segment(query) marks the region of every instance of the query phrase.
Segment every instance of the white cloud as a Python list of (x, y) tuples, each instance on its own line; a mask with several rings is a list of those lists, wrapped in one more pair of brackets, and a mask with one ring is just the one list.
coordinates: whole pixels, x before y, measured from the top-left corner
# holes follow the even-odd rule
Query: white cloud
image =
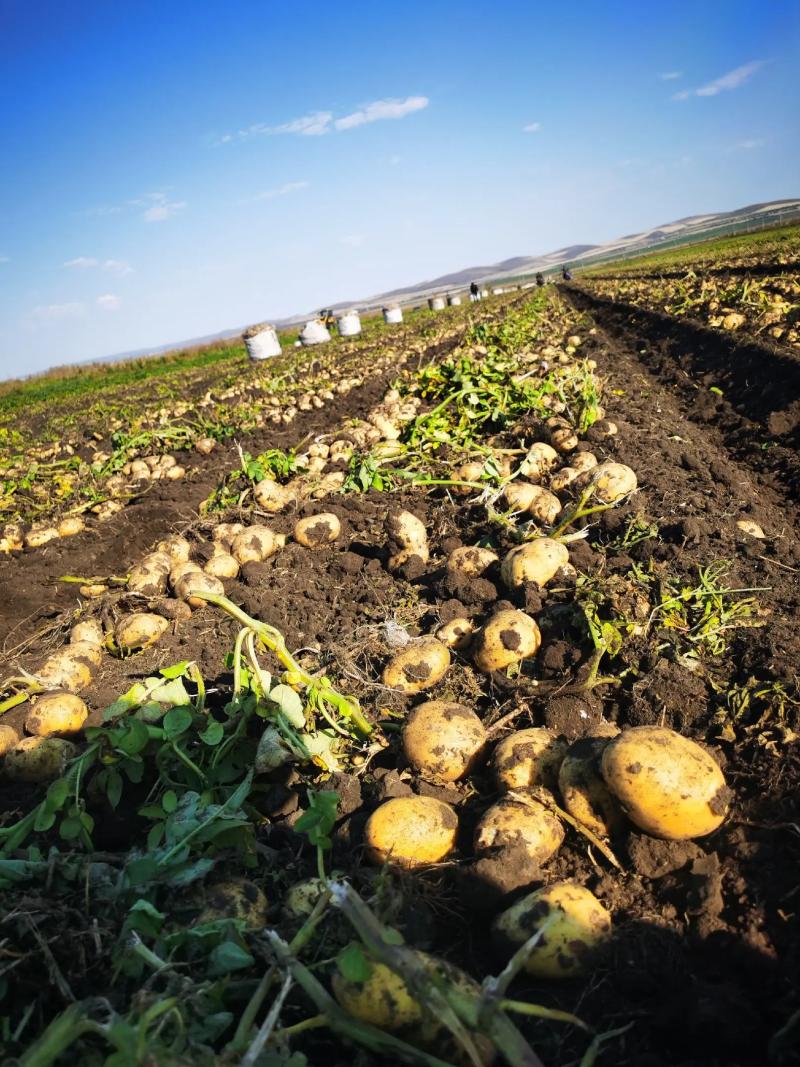
[(745, 149), (747, 150), (756, 148), (763, 145), (764, 141), (759, 139), (749, 139), (739, 143), (737, 147), (741, 149)]
[(665, 72), (661, 74), (661, 79), (665, 81), (678, 79), (683, 76), (683, 72)]
[(541, 125), (538, 121), (534, 123), (530, 124), (523, 127), (523, 132), (529, 133), (533, 132), (537, 132), (541, 130)]
[(76, 216), (83, 217), (89, 217), (93, 216), (102, 217), (118, 213), (123, 209), (118, 206), (104, 205), (94, 208), (87, 209), (83, 211), (72, 213)]
[(364, 240), (363, 236), (359, 235), (348, 235), (340, 238), (340, 243), (346, 246), (358, 246), (362, 244)]
[(82, 256), (65, 262), (63, 266), (68, 268), (71, 267), (79, 267), (83, 268), (94, 267), (98, 265), (98, 261), (94, 258), (84, 257)]
[(673, 95), (673, 100), (684, 100), (694, 96), (699, 97), (714, 96), (725, 90), (732, 90), (739, 87), (764, 65), (764, 61), (752, 61), (733, 70), (704, 86), (693, 90), (684, 90)]
[[(164, 221), (187, 206), (185, 202), (171, 202), (164, 193), (152, 193), (147, 195), (146, 200), (152, 204), (143, 212), (142, 217), (149, 222)], [(143, 206), (142, 201), (131, 201), (130, 203), (139, 206)]]
[(424, 96), (409, 96), (405, 100), (391, 99), (376, 101), (366, 105), (361, 109), (334, 122), (335, 129), (339, 131), (356, 127), (364, 124), (386, 119), (399, 119), (406, 115), (426, 108), (429, 104), (429, 99)]
[(258, 201), (261, 200), (271, 199), (275, 197), (286, 195), (294, 191), (308, 187), (309, 183), (306, 181), (287, 183), (275, 189), (263, 191), (251, 199)]
[(133, 272), (133, 269), (126, 260), (121, 260), (107, 259), (102, 265), (102, 270), (113, 273), (118, 277), (123, 277)]
[[(255, 124), (238, 132), (237, 136), (239, 140), (246, 140), (255, 136), (285, 134), (293, 134), (301, 136), (318, 136), (326, 133), (333, 116), (331, 112), (316, 112), (277, 126), (271, 126), (261, 123)], [(233, 138), (231, 134), (225, 134), (214, 143), (219, 145), (231, 142)]]
[(105, 311), (117, 311), (121, 306), (122, 302), (120, 297), (116, 295), (108, 294), (99, 297), (96, 302), (98, 306)]

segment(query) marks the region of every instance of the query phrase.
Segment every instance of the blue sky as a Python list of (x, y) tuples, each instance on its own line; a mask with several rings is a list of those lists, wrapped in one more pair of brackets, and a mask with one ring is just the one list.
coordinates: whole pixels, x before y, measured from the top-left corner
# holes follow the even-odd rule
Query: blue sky
[(269, 0), (69, 0), (0, 0), (0, 79), (3, 164), (0, 174), (0, 377), (148, 346), (155, 346), (360, 297), (456, 269), (581, 242), (598, 243), (675, 218), (800, 194), (800, 4), (795, 0), (690, 0), (555, 4), (410, 1), (401, 6), (359, 2), (285, 4)]

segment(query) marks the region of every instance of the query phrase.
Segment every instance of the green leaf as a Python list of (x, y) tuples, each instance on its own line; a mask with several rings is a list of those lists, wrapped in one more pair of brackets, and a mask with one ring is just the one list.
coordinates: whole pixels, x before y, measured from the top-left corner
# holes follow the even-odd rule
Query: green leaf
[(163, 839), (166, 828), (164, 822), (156, 822), (149, 831), (147, 837), (147, 841), (148, 849), (156, 849)]
[(107, 779), (105, 789), (107, 797), (112, 808), (117, 808), (122, 795), (123, 785), (123, 781), (121, 775), (113, 768), (109, 768), (107, 772)]
[(253, 965), (255, 961), (251, 955), (234, 942), (225, 942), (213, 949), (209, 956), (208, 973), (209, 977), (218, 977)]
[(83, 829), (81, 819), (76, 815), (70, 815), (62, 821), (59, 832), (62, 839), (69, 841), (77, 839), (80, 835)]
[(34, 831), (39, 832), (43, 832), (51, 828), (54, 824), (56, 820), (56, 815), (55, 811), (48, 810), (43, 804), (38, 809), (34, 825)]
[(185, 707), (191, 705), (191, 699), (187, 692), (182, 679), (178, 678), (159, 686), (150, 693), (151, 699), (175, 707)]
[(303, 713), (303, 702), (297, 693), (289, 686), (281, 684), (270, 691), (269, 700), (277, 705), (290, 724), (300, 730), (305, 727), (305, 717)]
[(150, 739), (146, 725), (138, 719), (132, 718), (126, 720), (124, 729), (115, 736), (115, 747), (127, 755), (135, 755), (146, 747)]
[(337, 966), (342, 975), (348, 982), (363, 983), (369, 980), (372, 972), (369, 962), (364, 953), (362, 945), (358, 942), (352, 942), (339, 952), (336, 957)]
[(199, 734), (199, 738), (207, 745), (212, 746), (218, 745), (223, 739), (224, 733), (222, 724), (209, 717), (207, 729)]
[(609, 623), (603, 623), (601, 629), (602, 639), (610, 656), (616, 656), (620, 651), (622, 647), (622, 637), (618, 629)]
[(401, 934), (393, 928), (389, 927), (384, 927), (382, 934), (382, 939), (386, 944), (393, 945), (400, 945), (404, 944), (404, 940)]
[(145, 899), (139, 899), (132, 905), (125, 923), (126, 931), (135, 931), (146, 936), (153, 937), (159, 936), (164, 915)]
[(160, 820), (165, 818), (166, 814), (165, 810), (161, 807), (157, 806), (147, 806), (139, 809), (138, 814), (140, 817)]
[(69, 781), (65, 778), (60, 778), (51, 784), (48, 789), (46, 795), (45, 806), (48, 811), (53, 812), (61, 809), (66, 801), (70, 793), (70, 786)]
[(185, 708), (181, 707), (177, 707), (171, 709), (165, 716), (163, 722), (163, 728), (167, 738), (172, 739), (178, 737), (186, 731), (191, 726), (193, 717), (191, 712)]
[(330, 848), (332, 844), (328, 836), (335, 824), (338, 808), (338, 794), (334, 791), (317, 791), (309, 790), (308, 795), (310, 807), (294, 824), (294, 831), (307, 834), (310, 843), (324, 848)]
[(159, 671), (162, 677), (169, 680), (181, 677), (185, 674), (186, 669), (189, 665), (189, 661), (184, 661), (184, 662), (177, 664)]
[(178, 803), (177, 794), (172, 790), (167, 790), (162, 797), (162, 806), (166, 812), (170, 813), (176, 810)]
[(127, 865), (125, 871), (128, 883), (132, 888), (152, 879), (159, 869), (158, 861), (152, 856), (147, 855), (141, 858), (130, 861)]

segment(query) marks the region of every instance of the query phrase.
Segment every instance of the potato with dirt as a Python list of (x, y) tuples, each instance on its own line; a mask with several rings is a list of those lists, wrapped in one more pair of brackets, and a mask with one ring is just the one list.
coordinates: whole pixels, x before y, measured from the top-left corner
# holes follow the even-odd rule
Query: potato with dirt
[(424, 523), (416, 516), (407, 511), (403, 510), (395, 513), (390, 513), (385, 522), (385, 528), (391, 553), (387, 568), (393, 573), (397, 571), (414, 557), (418, 558), (422, 564), (428, 563), (429, 549), (427, 533)]
[(594, 497), (602, 504), (612, 504), (621, 500), (636, 490), (638, 484), (635, 472), (629, 467), (620, 463), (605, 463), (600, 465), (591, 472), (591, 482)]
[(233, 538), (230, 551), (235, 560), (241, 565), (251, 562), (262, 562), (269, 558), (277, 552), (279, 545), (277, 538), (272, 530), (264, 526), (254, 525), (243, 530)]
[(374, 811), (367, 821), (364, 833), (367, 855), (372, 863), (380, 866), (387, 862), (401, 867), (412, 868), (438, 863), (450, 853), (455, 845), (458, 823), (456, 812), (448, 805), (427, 795), (391, 798)]
[(16, 746), (7, 753), (3, 762), (3, 770), (7, 778), (14, 782), (35, 783), (41, 782), (63, 772), (66, 763), (78, 754), (77, 746), (70, 741), (56, 737), (47, 737), (29, 736), (20, 740)]
[(382, 681), (384, 685), (410, 695), (427, 690), (437, 684), (444, 676), (450, 664), (450, 653), (443, 643), (434, 638), (427, 638), (411, 643), (391, 658), (383, 670)]
[(243, 878), (234, 878), (218, 883), (206, 891), (203, 907), (194, 925), (201, 925), (226, 919), (243, 920), (249, 930), (263, 930), (267, 923), (268, 900), (262, 890), (252, 882)]
[(574, 741), (567, 751), (559, 771), (558, 785), (566, 811), (600, 838), (611, 836), (622, 828), (625, 822), (622, 808), (605, 783), (600, 768), (600, 762), (604, 751), (613, 738), (606, 736), (588, 736)]
[(447, 558), (446, 567), (449, 575), (460, 575), (469, 579), (473, 579), (481, 577), (491, 565), (497, 561), (499, 557), (493, 550), (480, 546), (466, 546), (455, 549)]
[(546, 537), (541, 537), (514, 548), (508, 553), (501, 564), (501, 578), (509, 589), (516, 589), (528, 582), (535, 582), (540, 588), (544, 588), (562, 566), (569, 562), (569, 551), (564, 543)]
[(175, 593), (178, 598), (184, 600), (193, 609), (202, 607), (207, 603), (203, 598), (194, 594), (198, 592), (208, 593), (219, 596), (224, 596), (225, 590), (223, 583), (219, 578), (198, 569), (190, 571), (183, 576), (175, 585)]
[(668, 728), (656, 726), (641, 726), (625, 730), (608, 744), (602, 755), (601, 769), (604, 780), (631, 820), (641, 829), (653, 836), (669, 840), (685, 840), (710, 834), (723, 823), (731, 800), (731, 791), (718, 764), (700, 745)]
[(25, 729), (28, 734), (39, 737), (47, 737), (56, 736), (69, 738), (78, 734), (88, 716), (88, 709), (83, 700), (74, 693), (66, 692), (48, 692), (38, 697), (27, 716), (25, 722)]
[(341, 524), (339, 518), (333, 513), (325, 512), (300, 519), (295, 525), (293, 532), (294, 540), (306, 548), (315, 549), (328, 546), (337, 540), (341, 531)]
[(424, 776), (450, 782), (455, 781), (469, 774), (480, 758), (486, 742), (486, 732), (479, 718), (472, 710), (454, 702), (439, 700), (424, 703), (413, 709), (407, 718), (402, 733), (403, 749), (410, 764)]
[(12, 727), (6, 724), (0, 724), (0, 759), (4, 756), (19, 743), (20, 737), (17, 731)]
[(129, 592), (139, 593), (145, 596), (156, 597), (163, 595), (167, 587), (167, 579), (174, 564), (169, 555), (161, 552), (156, 552), (148, 555), (132, 568), (128, 579), (127, 588)]
[(436, 631), (436, 638), (447, 648), (459, 652), (466, 652), (470, 646), (475, 627), (471, 620), (466, 618), (456, 618), (444, 624)]
[(169, 621), (161, 615), (143, 613), (126, 615), (119, 620), (115, 628), (114, 637), (118, 649), (124, 654), (131, 654), (145, 649), (156, 643), (169, 627)]
[(541, 643), (540, 631), (534, 619), (520, 611), (512, 609), (496, 612), (478, 633), (473, 646), (472, 656), (475, 666), (482, 672), (488, 674), (498, 670), (503, 670), (509, 666), (535, 654)]
[(487, 810), (477, 825), (474, 838), (474, 847), (476, 855), (495, 853), (499, 850), (510, 849), (521, 845), (529, 857), (538, 865), (544, 865), (559, 849), (565, 838), (565, 832), (560, 820), (531, 795), (519, 790), (519, 795), (526, 798), (524, 802), (511, 797), (504, 797)]
[(47, 659), (38, 672), (38, 679), (45, 688), (65, 689), (71, 692), (79, 692), (90, 684), (102, 661), (102, 650), (95, 644), (83, 641), (72, 643), (68, 647), (52, 654)]
[(543, 787), (553, 792), (557, 788), (559, 770), (567, 751), (568, 744), (565, 738), (544, 727), (535, 727), (515, 731), (497, 745), (492, 758), (492, 765), (498, 788), (503, 792), (534, 787)]

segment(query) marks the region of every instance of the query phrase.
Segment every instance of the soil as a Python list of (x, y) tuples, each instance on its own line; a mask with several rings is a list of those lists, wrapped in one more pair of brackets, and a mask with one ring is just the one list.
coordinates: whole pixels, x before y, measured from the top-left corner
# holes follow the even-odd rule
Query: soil
[[(309, 669), (333, 668), (365, 706), (399, 716), (428, 698), (450, 700), (473, 708), (488, 727), (513, 712), (516, 717), (492, 737), (497, 740), (516, 728), (545, 725), (572, 741), (607, 725), (667, 724), (706, 745), (723, 768), (735, 796), (729, 816), (718, 831), (697, 841), (665, 842), (626, 828), (611, 844), (623, 869), (615, 870), (571, 830), (558, 854), (541, 868), (520, 849), (472, 860), (473, 828), (497, 796), (486, 766), (473, 777), (474, 788), (425, 781), (414, 775), (396, 744), (380, 753), (358, 776), (341, 774), (329, 782), (341, 798), (332, 864), (363, 890), (372, 887), (378, 872), (362, 865), (364, 822), (383, 799), (415, 793), (442, 798), (459, 812), (459, 846), (455, 859), (429, 874), (404, 875), (396, 922), (409, 942), (484, 976), (502, 968), (490, 936), (490, 916), (523, 891), (565, 877), (587, 885), (614, 914), (612, 946), (591, 977), (548, 984), (519, 979), (514, 997), (577, 1013), (597, 1033), (633, 1024), (597, 1061), (635, 1067), (730, 1067), (763, 1063), (798, 1063), (797, 1028), (780, 1033), (800, 1005), (800, 923), (798, 919), (800, 714), (790, 701), (783, 721), (748, 722), (728, 740), (714, 727), (728, 690), (751, 679), (793, 687), (800, 654), (800, 542), (796, 538), (800, 465), (794, 452), (796, 427), (769, 421), (800, 406), (800, 371), (766, 346), (731, 344), (701, 329), (595, 299), (572, 285), (564, 293), (584, 320), (585, 350), (606, 380), (606, 412), (619, 432), (592, 446), (599, 459), (613, 458), (635, 468), (641, 489), (628, 503), (604, 513), (588, 541), (571, 545), (570, 560), (579, 572), (619, 578), (621, 598), (632, 566), (668, 565), (677, 580), (696, 585), (698, 569), (720, 559), (731, 562), (724, 581), (734, 589), (757, 589), (759, 626), (729, 632), (725, 650), (702, 672), (669, 656), (665, 639), (632, 644), (623, 681), (576, 694), (558, 690), (586, 678), (591, 647), (561, 610), (572, 596), (574, 579), (520, 590), (507, 602), (496, 566), (476, 581), (452, 580), (442, 566), (447, 552), (492, 533), (482, 509), (454, 505), (441, 490), (389, 497), (379, 492), (315, 501), (300, 508), (301, 516), (333, 511), (343, 527), (336, 544), (311, 550), (292, 543), (268, 562), (244, 566), (240, 578), (225, 582), (226, 595), (256, 618), (278, 627)], [(210, 529), (193, 514), (231, 457), (220, 451), (197, 463), (195, 477), (179, 485), (162, 483), (100, 530), (1, 564), (6, 652), (43, 629), (51, 631), (13, 657), (30, 671), (66, 629), (74, 594), (54, 577), (112, 573), (128, 566), (166, 532), (185, 532), (200, 545)], [(544, 641), (530, 673), (541, 687), (498, 680), (491, 691), (464, 666), (422, 697), (405, 698), (375, 683), (391, 650), (391, 619), (424, 636), (439, 622), (469, 615), (479, 621), (509, 606), (536, 612)], [(234, 627), (208, 608), (174, 624), (157, 646), (129, 660), (107, 660), (85, 699), (97, 724), (104, 708), (135, 681), (181, 659), (195, 658), (210, 689), (229, 680), (221, 658), (232, 645)], [(257, 803), (268, 820), (259, 829), (272, 915), (278, 923), (280, 888), (314, 873), (315, 855), (292, 828), (305, 803), (305, 787), (295, 772), (284, 767), (268, 776)], [(423, 518), (430, 535), (431, 561), (394, 578), (387, 570), (385, 519), (401, 505)], [(520, 1024), (547, 1065), (579, 1063), (588, 1041), (569, 1028), (534, 1020)], [(86, 930), (82, 888), (73, 900), (32, 902), (42, 913), (61, 911), (48, 948), (68, 973), (76, 941), (65, 916), (77, 911), (76, 929)], [(310, 1063), (378, 1065), (378, 1060), (321, 1035), (302, 1044)], [(97, 849), (124, 849), (141, 826), (135, 811), (107, 816)], [(93, 957), (74, 969), (74, 994), (83, 997), (109, 980), (110, 966)], [(269, 438), (270, 446), (285, 448), (332, 419), (328, 408)], [(349, 416), (366, 413), (386, 383), (377, 381), (345, 402)], [(624, 533), (635, 519), (658, 526), (656, 536), (625, 545)], [(0, 801), (6, 812), (25, 808), (30, 790), (3, 788)], [(735, 525), (743, 517), (759, 523), (767, 539), (750, 538)], [(298, 512), (271, 519), (274, 530), (290, 534)], [(15, 708), (3, 720), (19, 727), (25, 711)], [(123, 592), (115, 594), (117, 609), (134, 602)], [(34, 939), (19, 942), (35, 954)], [(759, 382), (774, 382), (767, 397)], [(62, 1007), (51, 987), (46, 997)]]

